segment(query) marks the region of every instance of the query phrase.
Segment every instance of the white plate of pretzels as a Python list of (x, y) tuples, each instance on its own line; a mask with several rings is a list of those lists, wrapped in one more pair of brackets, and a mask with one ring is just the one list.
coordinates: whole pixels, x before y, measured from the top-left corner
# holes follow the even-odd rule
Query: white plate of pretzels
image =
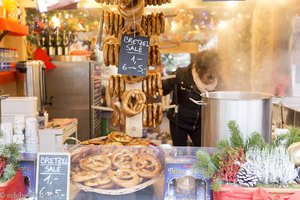
[[(90, 143), (86, 142), (82, 143), (88, 145), (78, 145), (70, 150), (71, 156), (71, 182), (82, 190), (89, 192), (93, 192), (102, 194), (117, 195), (127, 194), (135, 192), (151, 185), (160, 179), (163, 175), (164, 163), (164, 153), (159, 147), (151, 145), (150, 143), (143, 139), (137, 138), (133, 138), (121, 132), (114, 131), (109, 135), (98, 140), (100, 145), (93, 145), (98, 143), (93, 138)], [(107, 143), (105, 144), (101, 143), (100, 141)]]

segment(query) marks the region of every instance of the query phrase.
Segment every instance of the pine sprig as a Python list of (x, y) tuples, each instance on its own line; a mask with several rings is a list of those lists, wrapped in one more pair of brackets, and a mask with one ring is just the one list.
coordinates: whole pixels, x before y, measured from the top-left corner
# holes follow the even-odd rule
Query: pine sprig
[(231, 147), (237, 148), (240, 147), (244, 148), (244, 142), (242, 137), (241, 134), (239, 127), (236, 122), (232, 120), (228, 122), (228, 126), (230, 130), (231, 135), (230, 139), (230, 143)]
[(296, 142), (300, 142), (300, 129), (299, 129), (295, 127), (290, 127), (287, 134), (282, 134), (277, 136), (274, 142), (274, 145), (277, 146), (281, 145), (282, 143), (283, 141), (283, 143), (286, 148), (292, 144)]
[(0, 156), (1, 156), (8, 159), (9, 162), (8, 163), (5, 167), (4, 172), (2, 177), (0, 177), (0, 182), (5, 182), (9, 180), (14, 177), (19, 167), (19, 163), (21, 158), (21, 155), (18, 146), (15, 144), (9, 144), (5, 145), (2, 145), (0, 148)]
[(254, 148), (262, 149), (267, 147), (268, 145), (265, 141), (261, 134), (257, 133), (258, 132), (253, 132), (247, 139), (246, 144), (244, 148), (244, 150), (246, 153), (249, 149)]
[(217, 144), (218, 151), (222, 151), (228, 147), (231, 146), (229, 141), (227, 140), (220, 140)]
[(217, 169), (215, 165), (212, 161), (210, 156), (207, 152), (199, 150), (199, 151), (196, 152), (196, 155), (199, 161), (194, 165), (195, 169), (200, 171), (200, 173), (206, 177), (212, 177), (217, 171)]

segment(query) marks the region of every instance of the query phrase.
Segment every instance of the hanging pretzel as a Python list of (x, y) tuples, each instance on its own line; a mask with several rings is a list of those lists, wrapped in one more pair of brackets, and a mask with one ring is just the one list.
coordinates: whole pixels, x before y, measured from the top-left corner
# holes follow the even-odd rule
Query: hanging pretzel
[(145, 102), (146, 102), (146, 97), (144, 93), (140, 90), (134, 89), (136, 90), (125, 91), (122, 96), (121, 98), (122, 100), (122, 108), (128, 117), (135, 115), (139, 113), (143, 110)]
[(119, 12), (122, 16), (123, 17), (127, 20), (137, 20), (143, 15), (144, 9), (144, 0), (120, 0), (119, 3), (118, 8)]

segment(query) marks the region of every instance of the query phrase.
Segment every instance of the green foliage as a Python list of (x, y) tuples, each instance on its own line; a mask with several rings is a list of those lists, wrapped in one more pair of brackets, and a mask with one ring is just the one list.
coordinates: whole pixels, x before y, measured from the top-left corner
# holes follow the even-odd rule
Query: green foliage
[(19, 167), (19, 164), (21, 155), (19, 151), (18, 146), (15, 144), (8, 144), (0, 147), (0, 156), (7, 158), (9, 162), (10, 163), (6, 165), (3, 176), (1, 177), (0, 178), (0, 182), (4, 182), (12, 178), (16, 173)]
[(211, 159), (210, 155), (207, 152), (203, 151), (199, 151), (195, 153), (199, 161), (194, 165), (194, 169), (195, 168), (200, 171), (200, 173), (206, 177), (212, 177), (216, 172), (217, 171), (215, 166)]
[(231, 146), (229, 141), (227, 140), (220, 140), (217, 145), (218, 151), (222, 151), (223, 150), (230, 146)]
[(236, 122), (232, 120), (228, 122), (228, 126), (230, 130), (231, 135), (230, 138), (230, 146), (234, 148), (243, 147), (244, 147), (244, 142), (242, 137), (241, 134), (239, 127)]
[(283, 143), (284, 144), (286, 148), (291, 145), (291, 144), (296, 142), (300, 142), (300, 129), (299, 129), (295, 127), (290, 127), (287, 134), (282, 134), (277, 136), (274, 142), (274, 145), (277, 146), (278, 146)]
[(257, 133), (258, 132), (253, 132), (247, 139), (246, 144), (244, 148), (244, 150), (246, 153), (249, 149), (254, 148), (262, 149), (267, 147), (268, 145), (264, 140), (264, 139), (261, 134)]

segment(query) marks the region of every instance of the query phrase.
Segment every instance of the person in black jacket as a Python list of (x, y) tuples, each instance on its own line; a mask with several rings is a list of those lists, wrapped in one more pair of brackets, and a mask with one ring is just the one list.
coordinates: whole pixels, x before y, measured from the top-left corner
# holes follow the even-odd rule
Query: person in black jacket
[(175, 73), (176, 77), (177, 78), (167, 79), (163, 81), (163, 94), (166, 95), (173, 91), (172, 104), (177, 104), (178, 108), (178, 113), (176, 109), (169, 109), (167, 115), (170, 122), (170, 129), (172, 140), (174, 146), (187, 146), (187, 139), (189, 134), (194, 146), (201, 146), (201, 127), (200, 129), (201, 121), (201, 94), (205, 92), (214, 90), (217, 84), (216, 69), (219, 63), (219, 58), (218, 53), (214, 50), (206, 50), (195, 55), (191, 64), (185, 68), (178, 68)]

